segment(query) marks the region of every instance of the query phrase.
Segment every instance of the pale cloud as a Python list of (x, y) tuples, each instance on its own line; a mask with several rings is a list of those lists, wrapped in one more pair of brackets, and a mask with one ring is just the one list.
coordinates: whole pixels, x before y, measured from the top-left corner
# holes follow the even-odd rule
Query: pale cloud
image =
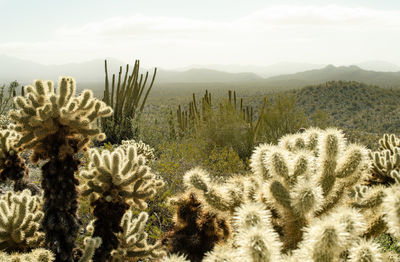
[(45, 40), (33, 43), (25, 42), (0, 44), (0, 52), (46, 63), (58, 63), (87, 60), (93, 58), (112, 56), (127, 61), (140, 57), (145, 64), (169, 67), (176, 67), (192, 64), (232, 63), (237, 64), (269, 64), (285, 60), (291, 61), (325, 63), (348, 63), (377, 58), (400, 63), (400, 57), (394, 57), (400, 44), (400, 10), (379, 10), (364, 8), (354, 8), (339, 6), (318, 7), (314, 6), (275, 6), (229, 21), (210, 21), (176, 17), (156, 17), (137, 14), (130, 17), (115, 17), (77, 27), (61, 27)]

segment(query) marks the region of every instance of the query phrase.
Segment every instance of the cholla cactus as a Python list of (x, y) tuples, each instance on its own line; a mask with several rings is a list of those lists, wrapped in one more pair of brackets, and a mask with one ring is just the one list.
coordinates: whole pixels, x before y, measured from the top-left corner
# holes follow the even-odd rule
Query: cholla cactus
[(20, 253), (22, 254), (16, 253), (10, 254), (2, 252), (0, 252), (0, 261), (5, 262), (50, 262), (55, 261), (55, 257), (53, 253), (51, 251), (41, 248), (37, 248), (39, 249), (35, 249), (28, 253)]
[(9, 117), (6, 115), (0, 115), (0, 129), (3, 130), (12, 129), (13, 127), (12, 121), (11, 121), (10, 117)]
[(180, 255), (172, 254), (167, 256), (166, 256), (162, 258), (161, 262), (190, 262), (189, 259), (188, 261), (184, 255)]
[(210, 208), (232, 216), (234, 234), (227, 244), (215, 248), (206, 255), (207, 261), (288, 261), (292, 262), (309, 261), (327, 262), (348, 261), (393, 261), (397, 259), (380, 251), (372, 241), (372, 237), (390, 228), (389, 232), (396, 236), (400, 235), (400, 218), (397, 213), (400, 208), (400, 198), (398, 186), (387, 188), (383, 186), (368, 188), (359, 184), (368, 176), (371, 165), (367, 150), (361, 146), (347, 143), (342, 132), (335, 129), (322, 130), (313, 128), (300, 133), (283, 137), (276, 146), (265, 144), (258, 146), (251, 159), (252, 176), (234, 176), (222, 184), (213, 182), (209, 175), (201, 169), (194, 169), (185, 174), (184, 181), (189, 191), (194, 191), (200, 194)]
[(130, 146), (135, 146), (138, 155), (142, 155), (145, 157), (146, 161), (151, 161), (155, 160), (154, 149), (141, 141), (137, 142), (134, 140), (122, 140), (120, 147), (124, 149), (126, 149)]
[(37, 196), (32, 196), (29, 190), (23, 190), (25, 191), (15, 193), (10, 191), (0, 197), (0, 250), (13, 251), (18, 251), (20, 252), (29, 250), (32, 248), (40, 247), (44, 241), (44, 234), (38, 231), (43, 214), (41, 211), (41, 199)]
[(85, 250), (84, 250), (83, 254), (78, 261), (79, 262), (92, 262), (92, 259), (95, 253), (95, 250), (100, 247), (102, 241), (101, 238), (97, 237), (98, 238), (91, 238), (89, 237), (84, 239)]
[(370, 177), (368, 177), (367, 183), (370, 185), (382, 184), (386, 186), (389, 186), (395, 183), (400, 183), (400, 177), (399, 173), (400, 169), (400, 140), (393, 134), (390, 135), (386, 134), (379, 140), (379, 151), (370, 152), (370, 156), (373, 161), (373, 164)]
[(75, 97), (75, 81), (69, 77), (60, 77), (57, 94), (50, 80), (45, 83), (41, 80), (36, 80), (33, 86), (26, 86), (25, 91), (25, 96), (19, 96), (14, 99), (15, 109), (8, 114), (16, 122), (15, 130), (21, 134), (17, 146), (33, 150), (32, 161), (35, 162), (41, 159), (49, 160), (42, 168), (42, 187), (44, 191), (44, 208), (43, 229), (46, 235), (46, 244), (56, 255), (56, 261), (71, 262), (79, 225), (77, 214), (77, 195), (76, 186), (79, 182), (74, 176), (81, 162), (72, 156), (80, 150), (85, 149), (90, 138), (95, 137), (102, 140), (104, 136), (98, 128), (93, 126), (97, 118), (110, 116), (113, 110), (100, 101), (94, 98), (91, 91), (85, 90), (79, 97)]
[(132, 212), (127, 212), (123, 217), (121, 223), (123, 230), (122, 232), (117, 234), (120, 244), (118, 248), (112, 252), (111, 257), (111, 261), (116, 262), (120, 262), (129, 261), (136, 262), (140, 258), (145, 258), (145, 257), (153, 259), (160, 257), (165, 254), (159, 250), (162, 243), (156, 243), (155, 245), (151, 245), (147, 243), (147, 233), (143, 230), (145, 230), (145, 226), (148, 219), (148, 214), (144, 212), (140, 213), (137, 218), (134, 217)]
[(262, 185), (262, 180), (256, 176), (239, 177), (234, 176), (228, 179), (226, 183), (222, 184), (217, 184), (212, 181), (208, 172), (200, 168), (194, 168), (186, 173), (184, 177), (184, 185), (190, 190), (199, 192), (202, 197), (207, 204), (214, 209), (223, 212), (229, 212), (232, 214), (234, 210), (242, 204), (249, 201), (256, 201), (261, 199), (260, 189)]
[(23, 190), (26, 186), (26, 177), (29, 171), (26, 167), (23, 159), (19, 155), (19, 149), (15, 146), (18, 142), (19, 136), (15, 131), (11, 130), (1, 130), (0, 133), (0, 180), (3, 181), (7, 179), (13, 180), (15, 183), (15, 190)]
[(184, 254), (190, 261), (195, 262), (201, 261), (206, 253), (212, 250), (212, 249), (216, 244), (224, 242), (230, 236), (230, 227), (229, 223), (224, 217), (220, 216), (215, 213), (210, 211), (204, 207), (197, 197), (195, 193), (189, 192), (188, 194), (178, 199), (171, 200), (171, 203), (177, 207), (174, 219), (175, 226), (172, 231), (169, 232), (164, 236), (163, 243), (169, 253), (173, 253)]
[[(81, 177), (86, 181), (82, 188), (82, 196), (90, 196), (91, 204), (94, 208), (93, 213), (96, 218), (93, 236), (101, 237), (103, 241), (101, 248), (96, 251), (95, 257), (95, 261), (104, 261), (108, 259), (112, 250), (118, 248), (120, 243), (116, 234), (124, 231), (120, 225), (122, 217), (132, 204), (141, 209), (146, 207), (146, 199), (154, 195), (157, 189), (163, 185), (162, 181), (156, 179), (155, 175), (150, 172), (150, 168), (145, 165), (145, 160), (143, 156), (137, 154), (135, 146), (128, 146), (126, 149), (118, 148), (112, 152), (105, 150), (101, 152), (97, 149), (90, 150), (89, 155), (91, 162), (87, 171), (81, 171)], [(147, 255), (152, 255), (150, 251)], [(136, 248), (133, 244), (132, 248)]]

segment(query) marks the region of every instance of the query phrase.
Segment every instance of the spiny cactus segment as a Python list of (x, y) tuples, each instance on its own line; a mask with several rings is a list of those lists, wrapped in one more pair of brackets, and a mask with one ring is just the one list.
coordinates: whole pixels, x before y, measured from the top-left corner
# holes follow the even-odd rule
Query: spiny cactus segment
[[(75, 92), (76, 88), (74, 79), (70, 77), (60, 77), (58, 84), (58, 92), (55, 92), (52, 81), (35, 80), (34, 86), (25, 86), (25, 96), (19, 96), (14, 99), (15, 109), (10, 112), (10, 117), (15, 121), (16, 125), (15, 130), (21, 133), (22, 137), (19, 141), (18, 146), (34, 149), (33, 160), (47, 159), (55, 155), (62, 157), (77, 151), (77, 149), (84, 147), (90, 137), (96, 137), (101, 140), (105, 138), (98, 128), (93, 126), (96, 119), (112, 115), (112, 109), (103, 102), (96, 99), (90, 90), (84, 90), (80, 97), (75, 97)], [(73, 144), (65, 143), (60, 143), (61, 148), (55, 151), (50, 148), (55, 146), (54, 142), (64, 142), (59, 140), (69, 140)]]
[(26, 190), (19, 192), (8, 192), (0, 197), (0, 250), (23, 252), (42, 245), (44, 240), (44, 234), (38, 230), (40, 226), (41, 219), (43, 218), (43, 212), (40, 210), (42, 202), (38, 196), (32, 196), (30, 190)]
[(55, 261), (55, 257), (53, 253), (51, 251), (41, 248), (37, 248), (39, 249), (34, 249), (30, 252), (24, 253), (15, 253), (9, 254), (4, 252), (0, 252), (0, 261), (5, 262), (50, 262)]
[(128, 211), (123, 217), (121, 222), (122, 232), (117, 234), (120, 243), (117, 249), (112, 252), (111, 257), (111, 261), (115, 262), (132, 261), (132, 262), (136, 261), (140, 258), (144, 258), (155, 259), (165, 255), (160, 249), (161, 243), (159, 242), (151, 246), (147, 241), (148, 234), (144, 231), (148, 218), (148, 214), (144, 212), (140, 213), (136, 219), (133, 215), (133, 213)]

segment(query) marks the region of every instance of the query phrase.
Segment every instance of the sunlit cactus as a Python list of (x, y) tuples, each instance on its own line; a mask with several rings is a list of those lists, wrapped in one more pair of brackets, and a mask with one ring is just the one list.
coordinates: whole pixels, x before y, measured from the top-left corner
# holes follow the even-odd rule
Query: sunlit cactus
[(209, 173), (201, 168), (194, 168), (186, 173), (184, 177), (184, 183), (188, 190), (194, 190), (198, 192), (202, 199), (212, 208), (221, 212), (228, 212), (232, 214), (235, 209), (246, 202), (257, 201), (262, 198), (260, 190), (263, 180), (256, 176), (239, 177), (235, 176), (228, 178), (226, 182), (222, 184), (218, 184), (211, 181)]
[(327, 217), (320, 220), (316, 220), (314, 223), (305, 229), (304, 238), (303, 242), (299, 244), (299, 250), (296, 250), (295, 254), (305, 259), (303, 260), (311, 259), (316, 262), (330, 262), (337, 261), (342, 251), (345, 251), (349, 244), (350, 234), (346, 232), (345, 225), (336, 221), (333, 217)]
[(148, 218), (148, 214), (144, 212), (140, 213), (136, 219), (133, 215), (133, 213), (128, 211), (123, 217), (121, 223), (123, 230), (122, 232), (117, 234), (117, 236), (120, 242), (119, 246), (116, 250), (112, 251), (111, 257), (111, 261), (116, 262), (130, 261), (135, 262), (141, 258), (146, 258), (155, 259), (164, 255), (164, 254), (160, 249), (161, 243), (157, 243), (152, 245), (147, 242), (148, 235), (145, 231), (145, 226), (147, 222)]
[(349, 262), (362, 262), (366, 261), (371, 262), (380, 262), (387, 261), (382, 259), (382, 253), (379, 247), (378, 248), (378, 244), (370, 240), (368, 241), (364, 240), (360, 240), (360, 241), (355, 243), (349, 251)]
[(145, 157), (146, 161), (151, 161), (155, 160), (154, 149), (148, 145), (141, 141), (137, 142), (134, 140), (122, 140), (121, 144), (119, 147), (126, 150), (130, 146), (134, 146), (136, 147), (136, 151), (138, 155), (141, 155)]
[(78, 204), (76, 186), (80, 183), (74, 176), (79, 167), (80, 161), (74, 158), (74, 154), (86, 148), (90, 138), (104, 139), (104, 135), (94, 124), (98, 118), (112, 115), (112, 109), (93, 97), (92, 91), (86, 90), (79, 96), (75, 97), (75, 81), (69, 77), (60, 77), (56, 93), (51, 81), (36, 80), (33, 86), (26, 86), (24, 96), (19, 96), (14, 99), (15, 109), (10, 111), (9, 115), (15, 122), (15, 130), (22, 135), (16, 146), (28, 149), (33, 149), (31, 159), (34, 163), (40, 160), (49, 160), (42, 168), (42, 187), (44, 191), (44, 217), (42, 221), (44, 231), (46, 235), (46, 245), (55, 253), (57, 262), (72, 262), (73, 250), (79, 227), (77, 212)]
[(240, 255), (240, 254), (236, 252), (237, 251), (228, 245), (224, 244), (221, 245), (216, 245), (212, 251), (207, 253), (202, 261), (203, 262), (239, 262), (244, 261)]
[[(112, 109), (103, 102), (96, 99), (90, 90), (85, 90), (80, 96), (75, 97), (76, 88), (74, 79), (70, 77), (60, 77), (58, 85), (58, 92), (55, 92), (52, 81), (48, 81), (45, 83), (41, 80), (36, 80), (33, 86), (25, 86), (25, 96), (19, 96), (15, 98), (14, 102), (16, 110), (11, 110), (9, 115), (15, 121), (16, 125), (15, 130), (21, 133), (22, 137), (18, 144), (34, 150), (33, 160), (46, 159), (57, 156), (61, 158), (68, 154), (76, 151), (76, 148), (80, 148), (85, 147), (89, 137), (96, 137), (100, 139), (104, 138), (99, 129), (93, 125), (98, 118), (112, 115)], [(70, 140), (76, 143), (70, 144), (58, 140)], [(50, 143), (52, 142), (63, 142), (59, 145)], [(57, 146), (63, 147), (57, 150)]]
[(84, 239), (84, 244), (85, 248), (83, 252), (83, 254), (78, 261), (79, 262), (91, 262), (93, 257), (95, 253), (95, 250), (100, 247), (102, 241), (101, 238), (97, 237), (98, 238), (92, 238), (88, 237)]
[(386, 195), (383, 200), (382, 207), (385, 213), (384, 217), (383, 218), (385, 222), (386, 222), (388, 226), (388, 230), (393, 236), (400, 237), (400, 186), (396, 186), (391, 188), (386, 189)]
[[(93, 236), (97, 237), (101, 237), (103, 241), (101, 247), (96, 252), (94, 261), (106, 261), (110, 256), (112, 250), (120, 248), (120, 242), (116, 234), (125, 232), (121, 225), (121, 221), (125, 212), (133, 205), (140, 209), (144, 209), (147, 206), (145, 200), (151, 197), (156, 193), (156, 189), (163, 185), (162, 181), (158, 180), (147, 165), (145, 165), (146, 161), (142, 155), (137, 155), (136, 146), (129, 146), (125, 148), (118, 148), (112, 152), (105, 150), (101, 152), (97, 149), (90, 150), (89, 155), (91, 161), (88, 170), (80, 172), (80, 175), (85, 182), (81, 191), (82, 196), (89, 196), (91, 203), (94, 208), (93, 213), (96, 218)], [(128, 251), (123, 254), (134, 254), (136, 246), (132, 245), (132, 251), (125, 247)], [(127, 236), (133, 232), (127, 231)], [(147, 255), (153, 255), (150, 251)], [(139, 246), (144, 243), (140, 242)]]
[(40, 247), (44, 241), (44, 234), (38, 230), (40, 226), (41, 219), (43, 218), (43, 213), (41, 209), (42, 200), (37, 196), (32, 196), (30, 190), (26, 190), (17, 193), (13, 192), (8, 192), (0, 197), (0, 250), (13, 251), (21, 252), (31, 250), (29, 249)]
[(39, 249), (34, 249), (30, 252), (24, 253), (15, 253), (9, 254), (4, 252), (0, 252), (0, 261), (9, 262), (50, 262), (55, 261), (55, 257), (53, 253), (51, 251), (41, 248), (37, 248)]
[(234, 240), (238, 247), (238, 254), (242, 261), (263, 262), (281, 261), (281, 252), (282, 244), (277, 233), (273, 229), (270, 212), (266, 210), (262, 204), (258, 203), (249, 203), (242, 206), (235, 211), (234, 222), (237, 233)]
[(374, 152), (370, 152), (370, 156), (373, 161), (372, 166), (371, 175), (368, 177), (367, 182), (369, 185), (373, 185), (382, 184), (386, 186), (389, 186), (395, 183), (400, 183), (400, 177), (399, 173), (400, 169), (400, 140), (393, 134), (385, 134), (379, 141), (379, 150)]
[(161, 262), (190, 262), (189, 259), (188, 261), (184, 255), (171, 254), (162, 258)]

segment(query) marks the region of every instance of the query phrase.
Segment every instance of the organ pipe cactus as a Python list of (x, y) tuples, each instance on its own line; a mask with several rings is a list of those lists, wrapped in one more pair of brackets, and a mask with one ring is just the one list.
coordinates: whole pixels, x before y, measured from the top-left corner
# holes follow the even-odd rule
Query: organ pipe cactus
[(131, 73), (129, 73), (129, 65), (126, 65), (126, 69), (124, 74), (121, 66), (118, 75), (118, 79), (113, 73), (112, 77), (111, 90), (110, 89), (110, 83), (108, 74), (107, 61), (105, 61), (105, 88), (103, 100), (106, 104), (113, 108), (114, 112), (111, 118), (102, 121), (102, 129), (105, 130), (107, 137), (112, 143), (118, 143), (123, 139), (128, 139), (132, 138), (131, 125), (131, 120), (139, 117), (143, 110), (149, 94), (153, 86), (157, 70), (155, 67), (151, 81), (145, 92), (150, 73), (146, 72), (145, 76), (139, 73), (140, 63), (137, 59)]
[(26, 190), (19, 192), (8, 192), (0, 197), (0, 250), (24, 252), (34, 248), (40, 247), (44, 241), (44, 233), (39, 231), (40, 223), (43, 217), (43, 212), (40, 210), (42, 202), (38, 196), (32, 196), (30, 190)]
[[(82, 171), (81, 176), (85, 181), (81, 191), (82, 196), (89, 196), (91, 204), (94, 208), (93, 213), (95, 217), (93, 237), (102, 237), (103, 241), (100, 249), (96, 250), (95, 261), (105, 261), (110, 258), (111, 251), (118, 248), (120, 244), (117, 234), (123, 232), (123, 228), (120, 224), (124, 213), (133, 205), (141, 210), (146, 207), (146, 199), (154, 195), (157, 189), (163, 185), (162, 181), (156, 179), (155, 175), (151, 172), (149, 167), (145, 165), (146, 159), (141, 155), (137, 155), (136, 146), (129, 146), (127, 147), (120, 147), (112, 152), (105, 150), (101, 152), (97, 149), (90, 150), (89, 154), (91, 162), (87, 171)], [(129, 251), (134, 255), (135, 249)], [(152, 255), (150, 251), (147, 255)], [(125, 232), (127, 235), (131, 232)], [(143, 223), (143, 215), (141, 220)], [(131, 248), (135, 248), (134, 244)]]
[(93, 125), (97, 119), (111, 115), (112, 109), (94, 97), (91, 91), (85, 90), (76, 98), (75, 93), (75, 81), (70, 77), (60, 77), (56, 93), (52, 81), (35, 80), (34, 86), (25, 86), (25, 96), (19, 96), (14, 99), (15, 109), (11, 111), (9, 115), (15, 122), (15, 130), (22, 135), (17, 145), (27, 149), (32, 149), (33, 153), (31, 159), (34, 163), (40, 160), (49, 160), (42, 168), (42, 187), (44, 191), (44, 217), (42, 223), (43, 229), (46, 235), (46, 246), (55, 253), (57, 262), (73, 262), (72, 252), (79, 227), (79, 221), (77, 215), (77, 194), (76, 187), (79, 183), (74, 175), (79, 166), (80, 160), (74, 158), (74, 154), (86, 148), (90, 138), (104, 139), (105, 137), (98, 128)]

